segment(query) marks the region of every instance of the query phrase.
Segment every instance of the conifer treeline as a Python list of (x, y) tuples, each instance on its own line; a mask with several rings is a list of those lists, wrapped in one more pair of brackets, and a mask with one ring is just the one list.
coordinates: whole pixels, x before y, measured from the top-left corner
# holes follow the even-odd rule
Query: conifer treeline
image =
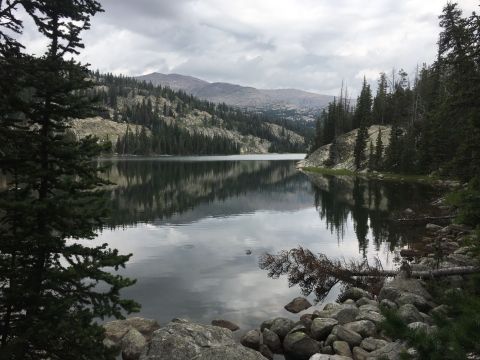
[[(416, 72), (413, 83), (409, 79), (408, 74), (402, 70), (389, 74), (381, 73), (377, 85), (376, 95), (372, 97), (369, 85), (365, 79), (355, 107), (350, 105), (345, 90), (322, 114), (318, 121), (314, 149), (329, 143), (335, 144), (335, 140), (340, 134), (359, 128), (355, 150), (355, 162), (358, 169), (375, 164), (373, 169), (403, 173), (427, 174), (437, 172), (467, 180), (480, 173), (480, 17), (475, 13), (465, 18), (456, 4), (447, 4), (440, 18), (440, 25), (443, 29), (439, 38), (438, 58), (431, 66), (424, 65)], [(378, 159), (378, 150), (382, 150), (382, 143), (366, 144), (366, 127), (376, 124), (392, 126), (389, 145)], [(372, 159), (365, 159), (365, 150), (367, 146), (374, 150)]]
[[(233, 140), (219, 135), (211, 136), (191, 131), (178, 125), (175, 119), (180, 119), (189, 115), (199, 116), (200, 111), (209, 114), (202, 119), (204, 127), (212, 126), (237, 131), (242, 135), (252, 135), (270, 141), (271, 145), (270, 151), (283, 152), (298, 152), (305, 151), (305, 144), (297, 144), (291, 141), (288, 136), (277, 137), (266, 123), (276, 124), (282, 127), (282, 135), (287, 130), (293, 131), (305, 137), (311, 137), (311, 130), (305, 123), (272, 117), (265, 114), (243, 110), (223, 104), (216, 104), (199, 99), (182, 91), (175, 91), (167, 87), (157, 86), (131, 78), (109, 74), (102, 75), (98, 71), (93, 74), (97, 83), (106, 87), (97, 87), (94, 94), (100, 101), (102, 105), (114, 109), (112, 117), (108, 111), (102, 111), (98, 114), (114, 121), (144, 126), (151, 131), (151, 136), (131, 129), (120, 139), (115, 149), (118, 154), (235, 154), (240, 152), (240, 144)], [(127, 102), (119, 103), (125, 98), (138, 95), (145, 97), (142, 101), (131, 104)]]

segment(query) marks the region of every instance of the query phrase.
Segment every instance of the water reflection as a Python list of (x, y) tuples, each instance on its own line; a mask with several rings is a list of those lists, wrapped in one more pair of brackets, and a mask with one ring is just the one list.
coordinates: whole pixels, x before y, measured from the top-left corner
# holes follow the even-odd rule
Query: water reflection
[[(427, 194), (418, 203), (427, 203), (431, 192), (408, 185), (387, 184), (351, 178), (326, 177), (318, 175), (307, 176), (296, 171), (294, 160), (265, 160), (243, 161), (236, 159), (210, 159), (206, 161), (187, 159), (149, 160), (135, 161), (121, 160), (113, 162), (107, 175), (110, 180), (117, 184), (110, 189), (111, 215), (95, 243), (107, 242), (124, 253), (133, 253), (132, 259), (124, 273), (139, 280), (136, 285), (126, 290), (124, 295), (135, 299), (142, 304), (142, 316), (155, 318), (163, 323), (179, 315), (203, 322), (209, 322), (214, 318), (224, 318), (238, 323), (244, 330), (257, 326), (264, 319), (277, 316), (293, 317), (282, 307), (301, 292), (298, 288), (289, 288), (287, 278), (271, 279), (258, 266), (259, 257), (266, 252), (273, 253), (299, 246), (333, 257), (381, 259), (386, 267), (392, 266), (391, 249), (415, 238), (409, 231), (398, 230), (395, 225), (387, 220), (392, 212), (413, 206), (410, 201), (418, 194)], [(334, 300), (338, 294), (332, 293), (325, 300)]]

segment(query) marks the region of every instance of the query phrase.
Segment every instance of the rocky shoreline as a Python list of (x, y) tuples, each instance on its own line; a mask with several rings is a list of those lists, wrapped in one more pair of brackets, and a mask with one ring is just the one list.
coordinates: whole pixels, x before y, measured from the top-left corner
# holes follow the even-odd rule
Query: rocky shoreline
[[(386, 282), (377, 297), (359, 288), (348, 288), (342, 295), (342, 302), (324, 304), (312, 307), (305, 298), (296, 298), (286, 305), (286, 309), (295, 313), (310, 309), (315, 310), (302, 313), (297, 322), (286, 318), (277, 318), (265, 321), (258, 328), (248, 331), (242, 336), (239, 345), (233, 338), (233, 332), (239, 328), (227, 320), (214, 320), (211, 325), (198, 324), (185, 319), (175, 319), (161, 328), (155, 320), (135, 318), (110, 322), (104, 325), (106, 332), (106, 345), (120, 348), (124, 360), (168, 360), (213, 359), (252, 360), (273, 359), (275, 354), (283, 354), (287, 360), (370, 360), (381, 359), (398, 360), (405, 351), (415, 357), (415, 350), (404, 343), (390, 339), (381, 329), (380, 324), (384, 319), (382, 309), (394, 309), (410, 329), (429, 332), (436, 331), (432, 315), (445, 312), (445, 305), (436, 303), (427, 290), (425, 280), (410, 277), (407, 271), (400, 271), (393, 280)], [(410, 270), (427, 272), (436, 269), (447, 269), (460, 266), (478, 266), (466, 241), (472, 230), (465, 226), (452, 224), (444, 227), (428, 223), (420, 249), (408, 249), (401, 255), (411, 259)], [(445, 276), (445, 280), (452, 287), (458, 287), (464, 279), (459, 275)]]

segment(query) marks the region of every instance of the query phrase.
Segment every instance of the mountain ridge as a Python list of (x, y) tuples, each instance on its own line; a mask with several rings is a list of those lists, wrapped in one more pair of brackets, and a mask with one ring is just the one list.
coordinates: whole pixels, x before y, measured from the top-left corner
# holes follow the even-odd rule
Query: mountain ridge
[(192, 76), (173, 73), (174, 74), (166, 74), (156, 72), (135, 77), (138, 80), (152, 83), (154, 85), (166, 86), (174, 90), (182, 90), (201, 99), (210, 101), (216, 103), (224, 103), (228, 105), (257, 110), (282, 110), (286, 111), (293, 110), (297, 111), (301, 115), (306, 116), (311, 120), (331, 101), (333, 100), (333, 96), (314, 93), (298, 89), (289, 88), (283, 89), (258, 89), (254, 87), (235, 84), (224, 82), (209, 82)]

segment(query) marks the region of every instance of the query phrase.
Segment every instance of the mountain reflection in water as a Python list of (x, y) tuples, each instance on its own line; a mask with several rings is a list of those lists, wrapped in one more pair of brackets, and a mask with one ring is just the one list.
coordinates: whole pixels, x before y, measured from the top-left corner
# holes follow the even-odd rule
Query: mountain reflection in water
[[(250, 157), (212, 158), (121, 160), (113, 161), (106, 177), (115, 184), (109, 191), (111, 203), (111, 215), (94, 243), (107, 243), (125, 253), (133, 253), (133, 257), (123, 273), (138, 280), (134, 286), (124, 291), (124, 296), (133, 298), (142, 304), (141, 316), (155, 318), (163, 324), (174, 317), (185, 317), (208, 324), (213, 318), (224, 318), (237, 323), (244, 330), (258, 326), (261, 321), (278, 316), (294, 317), (282, 307), (301, 292), (298, 288), (288, 288), (287, 279), (270, 279), (258, 266), (258, 257), (265, 252), (274, 253), (299, 246), (333, 257), (381, 259), (385, 267), (393, 266), (392, 250), (416, 239), (416, 229), (411, 227), (407, 230), (387, 220), (391, 214), (409, 207), (415, 209), (428, 204), (435, 192), (426, 186), (369, 181), (355, 178), (314, 175), (308, 176), (295, 170), (296, 160), (279, 155), (264, 160)], [(331, 293), (325, 301), (335, 299), (337, 293)]]

